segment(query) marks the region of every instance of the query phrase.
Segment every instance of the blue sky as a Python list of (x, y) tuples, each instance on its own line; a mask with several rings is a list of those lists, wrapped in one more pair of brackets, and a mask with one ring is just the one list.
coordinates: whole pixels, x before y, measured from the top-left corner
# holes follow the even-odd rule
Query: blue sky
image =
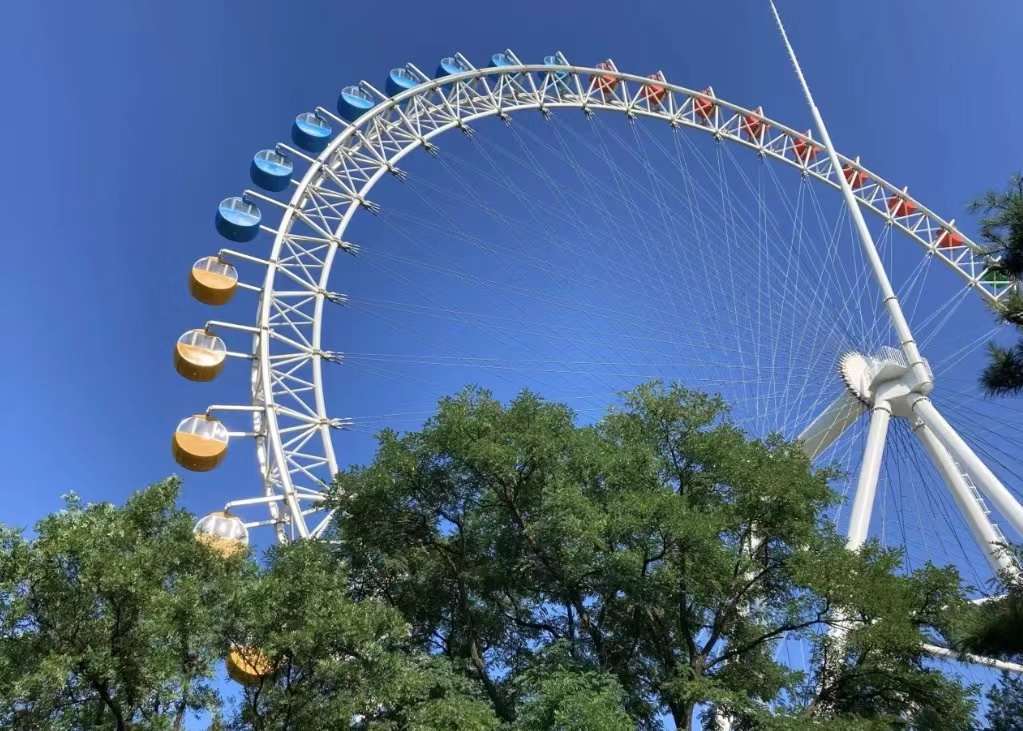
[[(660, 69), (673, 81), (696, 90), (712, 84), (718, 95), (805, 129), (811, 122), (764, 1), (591, 3), (585, 5), (522, 0), (513, 4), (330, 2), (326, 0), (129, 2), (22, 2), (6, 8), (0, 71), (4, 99), (0, 125), (8, 174), (0, 177), (5, 226), (0, 314), (13, 345), (1, 363), (8, 415), (0, 427), (6, 466), (1, 522), (24, 527), (59, 506), (59, 495), (73, 489), (87, 499), (121, 501), (134, 489), (180, 470), (170, 458), (170, 433), (179, 419), (212, 403), (244, 400), (244, 374), (234, 373), (211, 387), (188, 383), (175, 376), (169, 354), (179, 333), (217, 315), (189, 299), (185, 285), (189, 264), (223, 245), (211, 226), (216, 203), (249, 187), (247, 172), (252, 153), (286, 139), (292, 117), (317, 105), (331, 108), (341, 87), (364, 78), (381, 86), (388, 70), (409, 60), (427, 71), (456, 49), (482, 66), (491, 54), (509, 47), (530, 62), (558, 50), (580, 66), (613, 57), (621, 70), (644, 74)], [(782, 13), (837, 147), (891, 181), (898, 181), (939, 214), (965, 222), (964, 202), (1023, 166), (1023, 98), (1017, 93), (1018, 29), (1023, 26), (1023, 3), (988, 0), (862, 0), (852, 3), (779, 0)], [(243, 443), (214, 475), (186, 476), (184, 503), (196, 513), (220, 507), (229, 498), (254, 494), (257, 477), (251, 447)], [(365, 381), (360, 401), (387, 403), (388, 385)], [(344, 380), (332, 376), (331, 384), (343, 394)], [(463, 148), (441, 140), (457, 157)], [(369, 455), (365, 442), (353, 458)]]
[[(2, 362), (9, 416), (1, 428), (7, 463), (3, 522), (25, 526), (59, 505), (59, 495), (72, 488), (90, 500), (122, 500), (130, 491), (178, 470), (169, 455), (170, 433), (179, 418), (214, 401), (239, 401), (245, 394), (211, 390), (177, 379), (170, 362), (171, 345), (180, 332), (214, 315), (189, 299), (184, 285), (191, 262), (221, 246), (211, 224), (216, 202), (245, 188), (252, 153), (286, 137), (293, 115), (317, 105), (332, 107), (340, 87), (363, 78), (381, 84), (388, 70), (410, 60), (427, 71), (455, 49), (482, 65), (491, 53), (510, 47), (523, 59), (538, 60), (557, 49), (579, 65), (613, 57), (621, 69), (643, 74), (661, 68), (670, 79), (696, 89), (711, 83), (719, 95), (806, 129), (809, 119), (765, 3), (634, 2), (579, 5), (526, 1), (511, 5), (297, 2), (208, 3), (189, 0), (175, 3), (20, 3), (8, 10), (2, 57), (6, 175), (2, 179), (6, 245), (2, 312), (7, 330), (20, 342)], [(963, 203), (981, 189), (1000, 184), (1021, 160), (1023, 105), (1011, 82), (1023, 5), (1005, 2), (885, 2), (829, 3), (783, 0), (779, 5), (837, 146), (890, 180), (908, 183), (913, 194), (944, 216), (964, 220)], [(226, 471), (185, 481), (186, 504), (197, 512), (219, 506), (227, 496), (250, 492), (256, 476), (250, 449), (242, 446)]]

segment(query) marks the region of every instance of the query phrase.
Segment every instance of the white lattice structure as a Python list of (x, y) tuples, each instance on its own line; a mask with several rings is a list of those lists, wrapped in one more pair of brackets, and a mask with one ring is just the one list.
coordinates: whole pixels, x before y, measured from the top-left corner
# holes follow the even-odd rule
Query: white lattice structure
[(258, 228), (274, 237), (272, 247), (263, 257), (226, 247), (219, 252), (220, 261), (253, 263), (266, 270), (262, 281), (237, 285), (258, 293), (259, 301), (253, 325), (210, 320), (206, 328), (251, 335), (251, 352), (227, 355), (252, 360), (251, 395), (246, 405), (210, 405), (207, 415), (239, 411), (251, 414), (251, 431), (232, 432), (230, 436), (254, 438), (263, 494), (231, 501), (227, 510), (266, 505), (270, 518), (247, 521), (246, 528), (272, 524), (281, 540), (319, 538), (330, 524), (331, 514), (322, 508), (325, 488), (339, 468), (331, 433), (353, 424), (344, 414), (330, 414), (324, 391), (324, 366), (344, 362), (345, 354), (325, 348), (323, 334), (325, 310), (346, 304), (346, 293), (330, 291), (331, 270), (347, 256), (359, 256), (359, 243), (345, 239), (356, 212), (381, 213), (372, 196), (375, 185), (385, 177), (405, 178), (401, 160), (420, 147), (437, 156), (437, 137), (454, 130), (471, 137), (476, 123), (490, 116), (509, 121), (517, 115), (537, 111), (546, 117), (564, 109), (582, 110), (585, 114), (612, 113), (711, 136), (721, 143), (748, 148), (764, 159), (798, 169), (803, 176), (845, 194), (869, 259), (872, 250), (882, 298), (900, 336), (901, 350), (848, 357), (840, 370), (848, 385), (843, 395), (800, 434), (810, 454), (820, 454), (868, 411), (871, 424), (857, 485), (848, 545), (854, 549), (866, 538), (889, 420), (908, 419), (994, 569), (1012, 567), (998, 550), (1005, 537), (991, 519), (986, 498), (1019, 535), (1023, 535), (1023, 507), (941, 415), (928, 398), (935, 381), (909, 332), (861, 214), (872, 213), (962, 278), (982, 298), (993, 304), (1021, 286), (1004, 274), (985, 250), (899, 187), (834, 151), (818, 115), (818, 137), (791, 128), (765, 115), (718, 98), (710, 88), (699, 91), (672, 84), (661, 74), (642, 76), (619, 72), (610, 60), (593, 67), (575, 66), (559, 53), (540, 64), (524, 63), (507, 50), (488, 68), (475, 68), (460, 54), (444, 61), (449, 74), (433, 79), (410, 63), (399, 74), (410, 88), (388, 95), (366, 82), (346, 92), (366, 107), (352, 122), (320, 107), (314, 112), (319, 121), (341, 130), (318, 155), (283, 143), (276, 146), (278, 157), (306, 166), (287, 200), (249, 189), (241, 200), (275, 218), (271, 225), (258, 218)]

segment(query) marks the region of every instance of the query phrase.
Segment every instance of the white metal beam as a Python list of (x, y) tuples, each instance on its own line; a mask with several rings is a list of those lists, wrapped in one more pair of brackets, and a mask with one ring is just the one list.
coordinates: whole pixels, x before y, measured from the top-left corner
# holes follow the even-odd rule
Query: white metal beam
[(889, 279), (885, 268), (848, 180), (841, 172), (842, 166), (798, 62), (773, 0), (769, 0), (778, 27), (804, 93), (822, 141), (834, 170), (837, 174), (837, 181), (875, 279), (880, 289), (882, 298), (910, 367), (915, 373), (918, 383), (917, 390), (926, 395), (933, 386), (932, 377), (921, 355)]
[(891, 406), (885, 401), (880, 401), (871, 409), (871, 420), (860, 468), (852, 511), (848, 528), (846, 548), (856, 550), (862, 546), (866, 539), (880, 471), (886, 437), (891, 416)]
[(911, 407), (920, 419), (945, 445), (951, 453), (972, 476), (978, 487), (1016, 531), (1018, 535), (1023, 536), (1023, 507), (987, 466), (973, 451), (959, 435), (955, 429), (944, 419), (928, 398), (918, 398)]
[(950, 649), (930, 644), (924, 644), (923, 649), (930, 654), (939, 657), (956, 660), (961, 660), (976, 664), (1016, 673), (1023, 673), (1023, 664), (1014, 663), (971, 654), (960, 655)]
[(1015, 571), (1016, 567), (1005, 551), (1004, 538), (991, 521), (979, 502), (969, 489), (960, 469), (945, 446), (931, 430), (921, 421), (914, 426), (914, 432), (925, 448), (933, 463), (952, 495), (960, 511), (965, 518), (976, 542), (983, 552), (990, 566), (998, 573), (1004, 571)]
[(850, 427), (866, 410), (866, 405), (845, 389), (842, 394), (799, 435), (798, 439), (805, 453), (812, 459), (820, 455)]

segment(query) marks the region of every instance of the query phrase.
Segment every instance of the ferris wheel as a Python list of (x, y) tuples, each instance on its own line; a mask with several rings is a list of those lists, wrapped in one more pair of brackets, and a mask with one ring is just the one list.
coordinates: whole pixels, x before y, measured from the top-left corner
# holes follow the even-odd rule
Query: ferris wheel
[[(173, 435), (174, 458), (189, 471), (210, 471), (222, 463), (230, 444), (253, 441), (259, 470), (252, 488), (199, 522), (197, 533), (227, 553), (247, 544), (250, 529), (271, 527), (281, 541), (322, 537), (333, 517), (322, 507), (326, 490), (354, 443), (382, 427), (415, 426), (439, 397), (470, 381), (504, 390), (525, 385), (596, 415), (623, 389), (647, 377), (679, 378), (692, 387), (721, 393), (734, 406), (733, 417), (754, 436), (776, 431), (800, 441), (811, 458), (843, 465), (849, 475), (836, 516), (854, 550), (871, 535), (957, 566), (982, 589), (991, 575), (1016, 568), (1001, 550), (1005, 530), (1023, 539), (1023, 455), (999, 429), (1020, 415), (1019, 402), (983, 400), (973, 374), (993, 327), (983, 310), (1021, 288), (985, 249), (898, 186), (835, 150), (807, 91), (817, 136), (718, 97), (712, 87), (686, 88), (656, 74), (622, 73), (611, 60), (578, 67), (558, 53), (528, 64), (506, 49), (479, 69), (461, 54), (442, 59), (431, 76), (410, 63), (389, 73), (381, 89), (365, 81), (343, 88), (334, 111), (319, 107), (294, 119), (290, 141), (255, 153), (249, 173), (256, 188), (219, 203), (214, 228), (230, 244), (193, 264), (190, 293), (207, 306), (255, 308), (255, 318), (212, 319), (181, 336), (175, 350), (176, 369), (187, 379), (203, 382), (247, 361), (250, 389), (182, 420)], [(977, 662), (1023, 672), (1023, 667), (976, 657)]]

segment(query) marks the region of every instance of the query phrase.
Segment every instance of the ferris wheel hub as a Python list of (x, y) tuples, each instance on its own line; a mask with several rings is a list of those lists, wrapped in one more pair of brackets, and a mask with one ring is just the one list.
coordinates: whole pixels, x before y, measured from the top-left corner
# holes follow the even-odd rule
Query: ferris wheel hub
[(883, 402), (888, 404), (894, 417), (912, 418), (912, 402), (929, 390), (924, 387), (934, 382), (929, 365), (923, 360), (924, 377), (919, 376), (902, 351), (885, 345), (873, 356), (853, 351), (842, 356), (839, 363), (839, 373), (848, 391), (867, 407), (872, 408)]

